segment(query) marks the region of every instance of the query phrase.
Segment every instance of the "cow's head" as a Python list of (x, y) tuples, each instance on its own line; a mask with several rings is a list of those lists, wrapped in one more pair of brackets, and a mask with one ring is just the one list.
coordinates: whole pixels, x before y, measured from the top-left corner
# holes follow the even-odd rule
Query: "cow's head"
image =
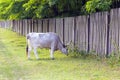
[(63, 53), (68, 56), (68, 51), (67, 46), (63, 45), (62, 52)]

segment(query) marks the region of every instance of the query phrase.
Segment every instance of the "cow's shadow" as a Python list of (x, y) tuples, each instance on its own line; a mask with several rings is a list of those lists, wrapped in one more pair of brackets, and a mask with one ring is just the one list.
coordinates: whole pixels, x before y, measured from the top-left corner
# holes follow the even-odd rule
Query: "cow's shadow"
[(30, 61), (38, 61), (47, 60), (45, 61), (50, 60), (55, 60), (55, 57), (54, 59), (48, 58), (40, 58), (38, 59), (27, 59)]

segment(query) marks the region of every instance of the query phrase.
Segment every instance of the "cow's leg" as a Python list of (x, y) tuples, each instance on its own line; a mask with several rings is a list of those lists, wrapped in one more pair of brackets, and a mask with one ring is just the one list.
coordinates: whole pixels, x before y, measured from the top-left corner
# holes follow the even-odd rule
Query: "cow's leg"
[(54, 59), (54, 46), (53, 45), (55, 44), (51, 45), (50, 56), (53, 61)]
[(30, 59), (30, 55), (32, 48), (33, 47), (28, 46), (28, 59)]
[(36, 59), (39, 59), (37, 51), (37, 48), (34, 48), (34, 52)]
[(50, 54), (51, 59), (54, 60), (54, 51), (55, 50), (51, 49)]

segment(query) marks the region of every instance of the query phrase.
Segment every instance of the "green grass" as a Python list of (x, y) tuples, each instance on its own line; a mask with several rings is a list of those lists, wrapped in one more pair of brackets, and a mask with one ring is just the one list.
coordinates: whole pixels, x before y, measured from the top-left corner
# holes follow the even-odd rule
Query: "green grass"
[(26, 53), (25, 55), (25, 50), (26, 42), (25, 37), (21, 36), (20, 36), (14, 32), (0, 28), (0, 80), (120, 80), (120, 66), (118, 65), (113, 67), (109, 67), (111, 66), (107, 64), (105, 60), (98, 60), (94, 58), (75, 58), (68, 56), (66, 56), (58, 51), (56, 52), (55, 53), (55, 60), (50, 60), (49, 54), (49, 50), (42, 49), (41, 52), (39, 49), (39, 54), (40, 60), (36, 60), (34, 55), (32, 52), (31, 55), (32, 60), (27, 60)]

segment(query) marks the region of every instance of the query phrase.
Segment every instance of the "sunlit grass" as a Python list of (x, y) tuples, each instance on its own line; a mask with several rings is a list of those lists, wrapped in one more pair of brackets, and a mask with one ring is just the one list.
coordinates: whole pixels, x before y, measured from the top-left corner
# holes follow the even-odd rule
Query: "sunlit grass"
[(0, 80), (120, 80), (120, 66), (111, 67), (104, 61), (98, 60), (94, 58), (90, 57), (91, 58), (75, 58), (68, 56), (66, 56), (60, 52), (59, 51), (55, 52), (55, 60), (51, 60), (49, 54), (49, 50), (43, 49), (38, 51), (39, 53), (40, 60), (36, 60), (34, 55), (35, 54), (31, 53), (31, 60), (27, 60), (26, 53), (25, 55), (26, 40), (24, 36), (21, 36), (18, 34), (9, 30), (7, 30), (0, 28)]
[(5, 2), (9, 2), (13, 0), (0, 0), (0, 3)]

